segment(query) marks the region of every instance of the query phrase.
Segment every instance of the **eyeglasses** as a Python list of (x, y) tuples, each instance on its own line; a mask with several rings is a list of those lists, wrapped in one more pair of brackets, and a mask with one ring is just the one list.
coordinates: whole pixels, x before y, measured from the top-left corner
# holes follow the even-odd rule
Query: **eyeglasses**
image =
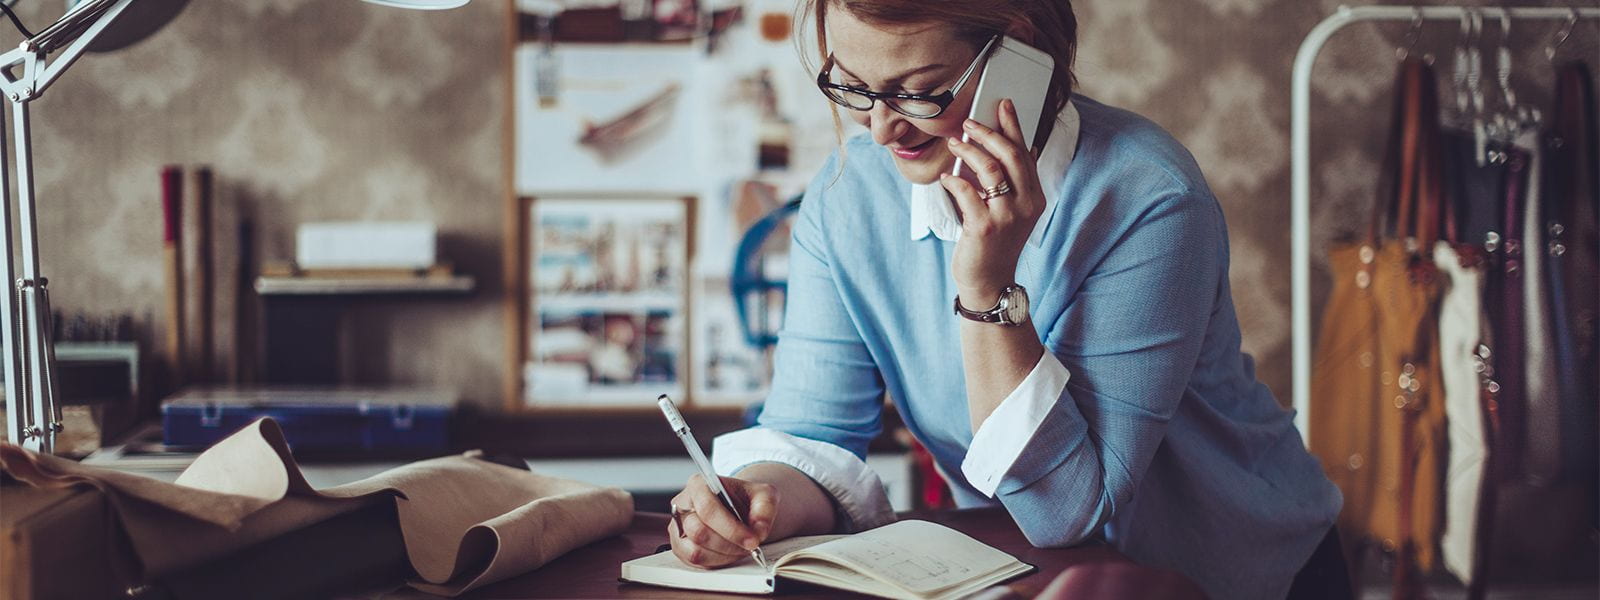
[(924, 119), (937, 118), (953, 102), (956, 96), (999, 37), (998, 35), (990, 38), (960, 77), (949, 90), (936, 94), (881, 93), (834, 83), (829, 79), (834, 62), (831, 53), (817, 79), (818, 88), (833, 102), (850, 109), (860, 111), (870, 110), (876, 101), (883, 101), (891, 110), (911, 118)]

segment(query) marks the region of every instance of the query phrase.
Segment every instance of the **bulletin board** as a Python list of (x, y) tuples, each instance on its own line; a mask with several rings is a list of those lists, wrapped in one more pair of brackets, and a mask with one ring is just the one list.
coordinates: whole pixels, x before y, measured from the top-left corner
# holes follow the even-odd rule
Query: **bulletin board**
[[(793, 0), (630, 0), (585, 2), (577, 18), (563, 12), (553, 29), (531, 12), (537, 0), (507, 0), (507, 127), (505, 136), (507, 373), (504, 388), (508, 410), (653, 410), (654, 391), (670, 392), (685, 410), (739, 410), (764, 397), (771, 377), (771, 350), (749, 346), (734, 308), (730, 280), (734, 251), (745, 228), (801, 191), (851, 129), (838, 131), (830, 104), (820, 95), (793, 42)], [(567, 216), (576, 229), (605, 222), (614, 207), (645, 216), (647, 205), (665, 200), (682, 204), (684, 258), (680, 305), (573, 295), (541, 278), (564, 268), (579, 288), (586, 279), (583, 253), (541, 255), (541, 217)], [(785, 270), (786, 233), (762, 261), (775, 273)], [(622, 383), (629, 364), (650, 366), (630, 382)], [(645, 360), (641, 335), (652, 336), (652, 359)], [(668, 354), (675, 358), (671, 379), (662, 377)], [(783, 317), (775, 311), (761, 317), (774, 323)], [(573, 310), (581, 305), (617, 310)]]
[(520, 343), (521, 405), (532, 408), (653, 408), (659, 394), (682, 398), (688, 388), (691, 236), (693, 197), (595, 196), (574, 194), (524, 199), (522, 217), (529, 235), (521, 263), (527, 284), (522, 294), (521, 327), (526, 333)]

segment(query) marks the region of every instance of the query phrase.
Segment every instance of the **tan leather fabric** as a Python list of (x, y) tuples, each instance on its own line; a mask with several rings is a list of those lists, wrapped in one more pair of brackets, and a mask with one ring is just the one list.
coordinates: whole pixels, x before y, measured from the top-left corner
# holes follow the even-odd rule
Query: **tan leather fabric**
[(624, 531), (632, 519), (632, 497), (623, 490), (545, 476), (462, 455), (420, 461), (350, 484), (315, 491), (304, 479), (274, 421), (259, 420), (207, 450), (173, 483), (91, 467), (50, 455), (40, 455), (11, 444), (0, 444), (0, 467), (17, 479), (43, 489), (89, 484), (107, 494), (147, 577), (174, 572), (375, 502), (397, 502), (400, 528), (412, 566), (421, 578), (410, 585), (431, 594), (453, 595), (533, 569), (572, 549)]

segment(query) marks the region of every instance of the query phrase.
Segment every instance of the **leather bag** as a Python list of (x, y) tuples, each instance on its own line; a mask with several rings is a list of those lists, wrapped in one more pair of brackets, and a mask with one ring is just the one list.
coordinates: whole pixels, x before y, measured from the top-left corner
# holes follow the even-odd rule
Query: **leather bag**
[[(1417, 58), (1401, 62), (1388, 169), (1398, 174), (1377, 196), (1365, 240), (1330, 248), (1329, 263), (1334, 279), (1319, 331), (1312, 378), (1311, 449), (1321, 459), (1326, 473), (1342, 490), (1346, 503), (1338, 521), (1346, 539), (1380, 541), (1386, 550), (1396, 552), (1396, 597), (1408, 595), (1417, 583), (1417, 566), (1424, 571), (1434, 565), (1434, 544), (1440, 529), (1444, 431), (1444, 405), (1438, 370), (1437, 313), (1439, 285), (1431, 251), (1438, 236), (1443, 189), (1436, 91), (1432, 69)], [(1394, 224), (1392, 229), (1379, 224), (1387, 215)]]

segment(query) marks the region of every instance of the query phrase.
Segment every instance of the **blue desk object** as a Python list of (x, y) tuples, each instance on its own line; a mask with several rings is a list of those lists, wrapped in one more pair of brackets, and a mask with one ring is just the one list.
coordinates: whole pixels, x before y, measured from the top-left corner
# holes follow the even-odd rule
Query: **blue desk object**
[[(736, 250), (733, 270), (730, 276), (730, 287), (744, 338), (752, 347), (765, 348), (777, 344), (777, 329), (767, 322), (769, 295), (773, 292), (786, 293), (786, 279), (768, 279), (763, 271), (764, 257), (760, 252), (767, 240), (778, 227), (798, 211), (801, 201), (800, 197), (796, 196), (755, 223), (746, 231)], [(751, 304), (757, 304), (753, 310)]]
[(337, 388), (267, 388), (199, 387), (187, 389), (162, 403), (163, 444), (176, 448), (205, 448), (259, 418), (268, 416), (278, 421), (290, 446), (298, 452), (366, 452), (433, 455), (449, 451), (449, 420), (457, 400), (452, 394), (431, 390)]
[[(777, 328), (768, 322), (769, 308), (772, 292), (786, 295), (787, 280), (768, 279), (763, 269), (764, 259), (761, 250), (775, 230), (798, 211), (802, 196), (795, 196), (756, 222), (746, 231), (736, 250), (733, 270), (730, 276), (730, 287), (742, 334), (747, 344), (755, 348), (765, 349), (777, 344)], [(748, 406), (742, 415), (746, 427), (755, 425), (763, 406), (762, 402), (757, 401)]]

